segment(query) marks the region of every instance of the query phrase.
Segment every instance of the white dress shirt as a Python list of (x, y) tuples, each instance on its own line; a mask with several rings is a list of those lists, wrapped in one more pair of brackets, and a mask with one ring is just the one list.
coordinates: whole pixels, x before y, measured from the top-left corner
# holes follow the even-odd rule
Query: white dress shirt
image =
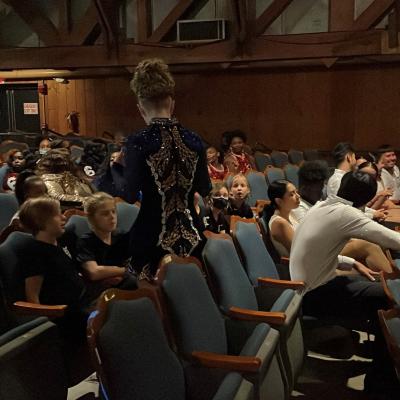
[(400, 172), (398, 167), (394, 166), (393, 170), (393, 174), (392, 174), (387, 170), (384, 168), (382, 168), (381, 173), (381, 177), (383, 184), (385, 188), (389, 189), (389, 188), (393, 190), (393, 196), (389, 199), (394, 200), (400, 200)]
[(341, 181), (343, 177), (347, 172), (336, 168), (333, 174), (329, 179), (327, 185), (327, 197), (336, 196), (340, 187)]
[(296, 229), (291, 247), (290, 262), (291, 279), (304, 281), (306, 285), (306, 292), (316, 288), (336, 277), (335, 271), (338, 266), (338, 256), (347, 242), (352, 238), (363, 239), (394, 250), (400, 250), (400, 233), (391, 230), (366, 217), (364, 213), (353, 207), (350, 202), (335, 196), (316, 204), (307, 214), (300, 225)]

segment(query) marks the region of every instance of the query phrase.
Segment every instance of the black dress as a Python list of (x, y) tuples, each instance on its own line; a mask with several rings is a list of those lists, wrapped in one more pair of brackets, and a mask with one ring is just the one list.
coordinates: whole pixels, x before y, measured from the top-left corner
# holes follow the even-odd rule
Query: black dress
[(207, 196), (211, 189), (211, 184), (208, 172), (205, 152), (203, 144), (199, 136), (181, 126), (176, 119), (153, 119), (149, 126), (143, 130), (128, 137), (123, 151), (125, 163), (124, 174), (126, 182), (120, 196), (128, 199), (135, 193), (142, 192), (142, 200), (139, 214), (131, 230), (131, 247), (134, 268), (139, 272), (145, 265), (149, 265), (150, 270), (153, 274), (161, 257), (167, 253), (185, 256), (191, 255), (201, 242), (201, 224), (198, 216), (194, 209), (193, 193), (198, 192), (202, 197)]

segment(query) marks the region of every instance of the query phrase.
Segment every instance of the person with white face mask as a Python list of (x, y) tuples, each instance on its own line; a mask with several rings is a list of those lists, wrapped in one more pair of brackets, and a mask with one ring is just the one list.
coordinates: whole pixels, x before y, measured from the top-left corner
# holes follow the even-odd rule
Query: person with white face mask
[(49, 139), (45, 138), (43, 139), (42, 139), (39, 145), (39, 154), (42, 156), (46, 154), (51, 148)]

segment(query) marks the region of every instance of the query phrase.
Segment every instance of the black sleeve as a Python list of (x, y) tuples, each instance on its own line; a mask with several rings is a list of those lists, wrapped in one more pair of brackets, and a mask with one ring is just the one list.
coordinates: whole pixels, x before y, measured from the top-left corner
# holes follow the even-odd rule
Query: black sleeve
[(245, 204), (244, 211), (244, 218), (254, 218), (254, 216), (253, 212), (251, 208), (248, 204)]
[(208, 196), (212, 188), (212, 186), (207, 166), (206, 152), (202, 144), (202, 148), (200, 152), (193, 183), (193, 191), (199, 193), (203, 197)]
[(83, 238), (82, 238), (78, 240), (77, 245), (77, 253), (76, 258), (79, 263), (82, 263), (90, 261), (96, 261), (96, 257), (95, 255), (96, 251), (91, 244), (89, 239)]
[(20, 270), (24, 279), (35, 276), (42, 276), (46, 274), (45, 262), (44, 260), (40, 261), (41, 260), (37, 257), (33, 256), (29, 251), (29, 256), (24, 256), (20, 258), (19, 265)]

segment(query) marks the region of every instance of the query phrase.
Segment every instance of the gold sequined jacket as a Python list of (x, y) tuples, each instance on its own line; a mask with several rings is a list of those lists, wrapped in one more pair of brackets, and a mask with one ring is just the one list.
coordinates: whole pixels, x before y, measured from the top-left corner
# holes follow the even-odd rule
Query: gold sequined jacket
[(90, 186), (90, 185), (80, 180), (80, 179), (69, 172), (65, 172), (60, 174), (44, 174), (41, 176), (47, 188), (49, 196), (58, 200), (61, 202), (71, 202), (82, 203), (85, 197), (90, 196), (94, 192)]

